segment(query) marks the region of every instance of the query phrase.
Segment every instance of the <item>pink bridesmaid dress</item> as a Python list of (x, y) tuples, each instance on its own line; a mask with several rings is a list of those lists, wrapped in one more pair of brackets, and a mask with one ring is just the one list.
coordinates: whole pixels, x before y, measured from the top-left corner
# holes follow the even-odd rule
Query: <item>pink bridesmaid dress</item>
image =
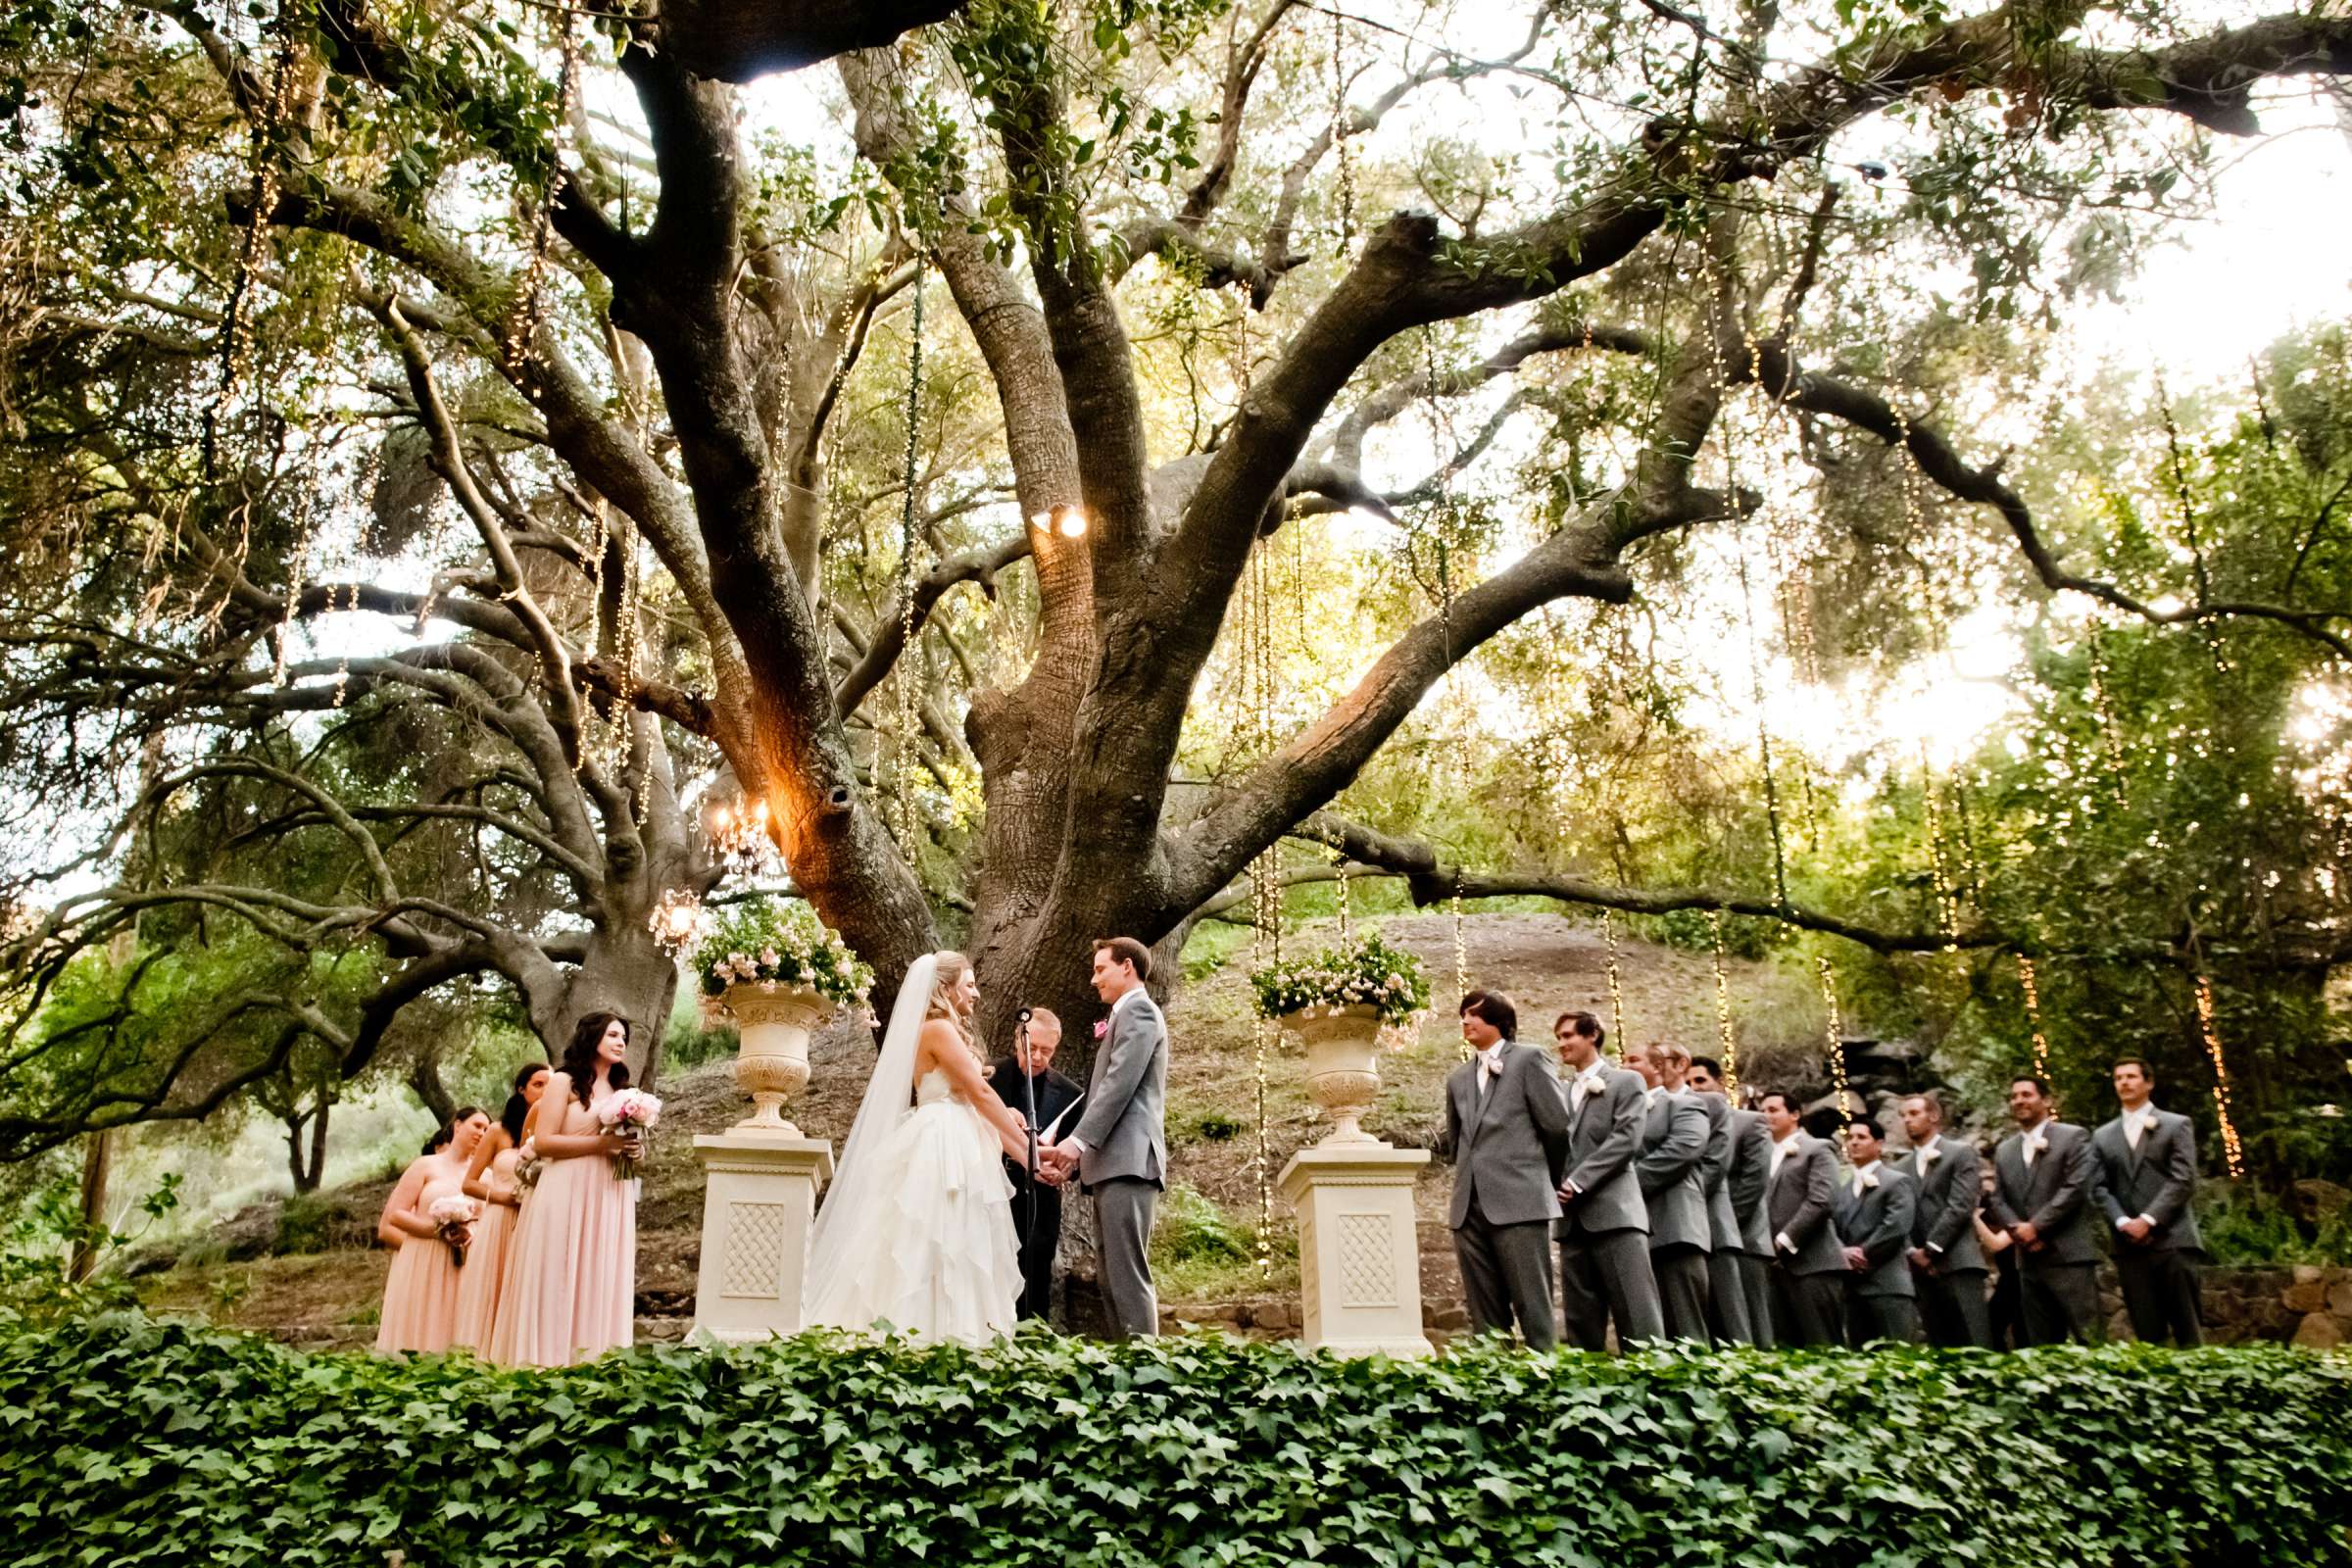
[[(386, 1352), (411, 1351), (439, 1352), (450, 1348), (457, 1326), (459, 1295), (463, 1273), (451, 1249), (437, 1238), (409, 1236), (396, 1250), (387, 1278), (375, 1349)], [(416, 1212), (425, 1214), (439, 1199), (464, 1196), (460, 1177), (428, 1180), (416, 1200)]]
[[(491, 1333), (487, 1358), (504, 1365), (557, 1366), (582, 1361), (633, 1343), (636, 1182), (616, 1177), (610, 1157), (595, 1155), (551, 1159), (542, 1154), (542, 1171), (524, 1206), (506, 1259), (506, 1277)], [(558, 1088), (552, 1085), (538, 1111), (542, 1134), (553, 1114), (555, 1132), (583, 1137), (601, 1131), (591, 1111), (566, 1087), (560, 1105), (551, 1104)]]
[[(508, 1203), (484, 1201), (459, 1286), (453, 1346), (485, 1353), (492, 1341), (499, 1304), (505, 1298), (508, 1271), (519, 1209)], [(498, 1152), (483, 1174), (486, 1188), (510, 1197), (515, 1195), (514, 1173), (520, 1151), (511, 1147)]]

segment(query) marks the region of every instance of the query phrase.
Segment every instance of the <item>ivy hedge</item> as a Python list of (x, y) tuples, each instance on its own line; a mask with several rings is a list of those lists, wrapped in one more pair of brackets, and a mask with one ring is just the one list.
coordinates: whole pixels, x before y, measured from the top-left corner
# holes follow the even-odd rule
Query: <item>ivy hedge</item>
[(987, 1353), (808, 1337), (729, 1350), (653, 1348), (558, 1374), (500, 1372), (464, 1358), (307, 1354), (231, 1333), (122, 1314), (40, 1328), (0, 1319), (0, 1560), (24, 1564), (383, 1564), (396, 1549), (409, 1565), (931, 1563), (946, 1564), (2341, 1564), (2352, 1560), (2352, 1361), (2276, 1348), (2171, 1352), (2132, 1345), (1993, 1356), (1924, 1351), (1529, 1356), (1482, 1349), (1430, 1363), (1346, 1362), (1201, 1336), (1119, 1348), (1030, 1334)]

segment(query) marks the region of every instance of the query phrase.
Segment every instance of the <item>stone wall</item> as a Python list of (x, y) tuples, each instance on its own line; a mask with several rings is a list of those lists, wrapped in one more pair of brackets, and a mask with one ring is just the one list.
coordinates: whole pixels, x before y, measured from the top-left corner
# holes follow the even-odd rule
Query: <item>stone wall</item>
[[(2208, 1341), (2224, 1345), (2252, 1341), (2282, 1341), (2313, 1348), (2332, 1348), (2352, 1342), (2352, 1268), (2300, 1265), (2285, 1267), (2205, 1270), (2201, 1283)], [(2129, 1336), (2111, 1271), (2102, 1268), (2103, 1301), (2111, 1307), (2110, 1336)]]

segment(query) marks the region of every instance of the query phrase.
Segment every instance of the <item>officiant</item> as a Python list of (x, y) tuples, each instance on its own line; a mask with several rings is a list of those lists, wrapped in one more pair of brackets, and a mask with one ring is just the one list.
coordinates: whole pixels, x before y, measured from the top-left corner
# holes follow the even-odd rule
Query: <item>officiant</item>
[[(1081, 1096), (1080, 1085), (1050, 1067), (1063, 1031), (1058, 1017), (1048, 1008), (1030, 1008), (1025, 1022), (1016, 1025), (1013, 1055), (999, 1061), (990, 1072), (989, 1085), (1005, 1104), (1023, 1116), (1043, 1135), (1054, 1130), (1054, 1123)], [(1052, 1277), (1060, 1235), (1062, 1195), (1058, 1187), (1033, 1182), (1019, 1161), (1005, 1160), (1013, 1191), (1011, 1203), (1024, 1287), (1017, 1306), (1020, 1319), (1050, 1316)]]

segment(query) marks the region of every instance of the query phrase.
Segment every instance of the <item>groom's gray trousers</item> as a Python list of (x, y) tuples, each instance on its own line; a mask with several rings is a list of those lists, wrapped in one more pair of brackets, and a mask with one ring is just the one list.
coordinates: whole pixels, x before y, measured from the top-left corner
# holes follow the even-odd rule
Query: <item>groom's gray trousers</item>
[(1115, 1339), (1155, 1336), (1158, 1326), (1156, 1297), (1148, 1266), (1148, 1246), (1160, 1194), (1159, 1184), (1142, 1178), (1114, 1178), (1095, 1185), (1091, 1191), (1100, 1244), (1101, 1276)]

